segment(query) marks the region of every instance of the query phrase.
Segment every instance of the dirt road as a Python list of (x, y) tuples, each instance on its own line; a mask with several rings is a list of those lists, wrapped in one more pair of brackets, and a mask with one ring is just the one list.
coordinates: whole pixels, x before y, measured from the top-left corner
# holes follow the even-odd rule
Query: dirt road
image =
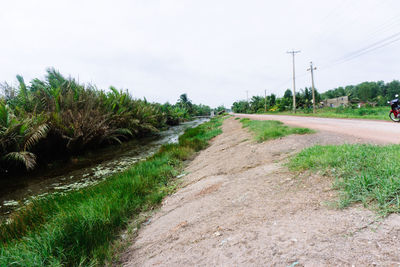
[(261, 120), (278, 120), (290, 125), (310, 128), (320, 130), (349, 135), (360, 138), (374, 140), (385, 143), (393, 143), (397, 144), (400, 143), (400, 123), (396, 123), (387, 121), (352, 119), (321, 118), (315, 117), (288, 116), (282, 115), (269, 115), (247, 114), (235, 114), (238, 116)]
[(382, 220), (377, 219), (376, 214), (360, 206), (339, 210), (330, 205), (337, 197), (337, 192), (331, 189), (332, 182), (329, 178), (314, 174), (305, 174), (299, 175), (289, 172), (285, 164), (289, 156), (308, 146), (315, 144), (335, 144), (361, 142), (366, 140), (334, 133), (320, 131), (316, 134), (299, 136), (294, 135), (279, 139), (262, 143), (255, 143), (250, 133), (243, 129), (238, 121), (231, 118), (224, 122), (222, 134), (214, 139), (211, 146), (199, 154), (190, 164), (186, 170), (188, 174), (183, 178), (183, 188), (165, 199), (160, 209), (139, 232), (138, 237), (123, 257), (124, 266), (353, 266), (398, 266), (400, 262), (400, 215), (392, 215)]

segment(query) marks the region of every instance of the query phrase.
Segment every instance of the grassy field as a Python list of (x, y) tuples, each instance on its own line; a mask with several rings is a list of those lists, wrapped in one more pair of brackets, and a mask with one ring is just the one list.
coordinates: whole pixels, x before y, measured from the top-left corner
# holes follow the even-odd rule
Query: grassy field
[(181, 172), (183, 167), (183, 162), (193, 156), (195, 152), (206, 147), (210, 139), (222, 132), (220, 128), (223, 118), (219, 117), (192, 129), (188, 129), (179, 139), (179, 144), (170, 144), (162, 146), (159, 152), (148, 159), (137, 164), (127, 171), (114, 175), (103, 182), (92, 187), (60, 195), (54, 195), (34, 202), (15, 214), (11, 223), (0, 225), (0, 266), (98, 266), (111, 257), (110, 246), (120, 232), (134, 216), (157, 205), (170, 191), (169, 182)]
[(333, 186), (341, 191), (339, 202), (340, 207), (345, 207), (353, 203), (358, 202), (377, 210), (384, 215), (393, 212), (400, 212), (400, 182), (398, 166), (400, 166), (400, 146), (396, 145), (385, 146), (363, 145), (341, 145), (339, 146), (316, 146), (306, 149), (291, 159), (289, 166), (291, 170), (300, 171), (308, 170), (315, 171), (319, 171), (326, 175), (330, 175), (336, 178)]
[(312, 109), (310, 110), (298, 110), (295, 114), (291, 111), (279, 112), (268, 112), (264, 114), (285, 115), (308, 116), (324, 117), (331, 118), (350, 118), (363, 119), (386, 120), (390, 120), (389, 115), (390, 107), (372, 107), (370, 108), (359, 108), (354, 109), (350, 108), (327, 108), (317, 109), (315, 114), (312, 113)]
[(289, 127), (285, 125), (279, 121), (267, 121), (251, 120), (247, 118), (244, 118), (239, 121), (243, 124), (242, 125), (250, 130), (255, 133), (255, 137), (258, 142), (262, 142), (267, 140), (274, 139), (286, 136), (292, 134), (303, 134), (314, 133), (314, 131), (310, 129), (306, 128)]

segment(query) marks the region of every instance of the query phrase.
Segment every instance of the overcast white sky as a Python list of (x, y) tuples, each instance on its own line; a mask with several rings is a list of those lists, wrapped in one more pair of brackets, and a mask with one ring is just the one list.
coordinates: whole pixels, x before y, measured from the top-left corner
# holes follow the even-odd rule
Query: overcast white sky
[[(292, 63), (290, 55), (285, 52), (292, 49), (302, 50), (296, 57), (296, 70), (298, 77), (296, 85), (298, 89), (310, 86), (310, 75), (306, 70), (311, 59), (319, 69), (315, 73), (315, 83), (320, 92), (339, 86), (368, 81), (400, 79), (400, 40), (394, 42), (400, 35), (400, 0), (242, 0), (114, 0), (110, 1), (90, 0), (0, 0), (0, 80), (15, 83), (15, 74), (22, 74), (27, 82), (36, 77), (44, 77), (46, 67), (54, 67), (66, 76), (79, 77), (81, 82), (92, 82), (105, 89), (112, 85), (123, 89), (127, 88), (136, 97), (158, 102), (175, 102), (181, 93), (186, 93), (193, 102), (216, 106), (223, 104), (229, 108), (233, 101), (246, 98), (246, 89), (250, 95), (259, 95), (274, 93), (281, 97), (286, 88), (291, 88)], [(374, 44), (371, 51), (341, 64), (337, 61), (354, 52)], [(392, 43), (379, 49), (374, 49), (387, 43), (380, 41), (385, 40)]]

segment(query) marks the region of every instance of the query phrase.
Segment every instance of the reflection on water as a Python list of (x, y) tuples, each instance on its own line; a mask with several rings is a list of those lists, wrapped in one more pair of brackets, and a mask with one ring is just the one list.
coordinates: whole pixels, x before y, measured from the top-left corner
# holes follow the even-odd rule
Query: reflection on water
[(118, 146), (113, 146), (88, 153), (84, 157), (74, 159), (68, 163), (63, 163), (62, 166), (56, 166), (38, 174), (32, 175), (29, 177), (11, 177), (3, 181), (0, 180), (0, 219), (5, 218), (12, 212), (28, 202), (33, 198), (39, 198), (52, 193), (60, 193), (78, 189), (95, 184), (105, 179), (112, 174), (118, 172), (125, 170), (135, 163), (146, 158), (158, 151), (159, 147), (163, 144), (177, 142), (179, 137), (187, 128), (196, 126), (208, 120), (209, 119), (198, 119), (193, 121), (183, 123), (180, 125), (171, 127), (167, 130), (161, 132), (157, 135), (139, 140), (130, 141)]

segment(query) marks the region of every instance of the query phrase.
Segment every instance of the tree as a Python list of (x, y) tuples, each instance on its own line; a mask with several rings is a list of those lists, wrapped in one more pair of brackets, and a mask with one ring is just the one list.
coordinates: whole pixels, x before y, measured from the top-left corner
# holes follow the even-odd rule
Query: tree
[(184, 108), (188, 110), (190, 114), (192, 111), (192, 104), (191, 100), (188, 99), (190, 98), (188, 98), (186, 93), (182, 94), (181, 94), (177, 102), (178, 105), (182, 108)]
[(250, 113), (250, 107), (249, 102), (245, 101), (246, 100), (242, 100), (233, 103), (232, 108), (233, 112), (238, 113)]
[(289, 89), (287, 89), (284, 94), (283, 98), (292, 98), (293, 94), (292, 96), (292, 91)]
[(256, 113), (260, 111), (264, 111), (264, 98), (259, 96), (253, 96), (250, 101), (250, 107), (251, 113)]
[(276, 96), (275, 94), (271, 94), (269, 98), (269, 106), (271, 107), (275, 106), (276, 102)]
[(400, 81), (396, 80), (393, 80), (393, 81), (387, 84), (386, 87), (387, 92), (386, 96), (387, 100), (393, 99), (396, 94), (400, 94)]

